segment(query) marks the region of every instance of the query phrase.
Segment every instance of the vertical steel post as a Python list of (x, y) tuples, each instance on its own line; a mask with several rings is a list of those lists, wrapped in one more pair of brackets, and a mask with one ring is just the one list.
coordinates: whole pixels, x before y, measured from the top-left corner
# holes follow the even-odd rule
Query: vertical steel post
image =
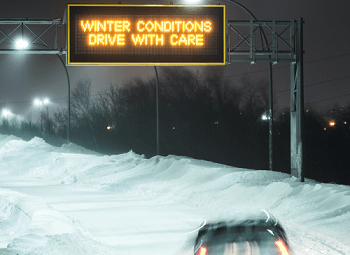
[(49, 108), (47, 105), (47, 123), (48, 129), (46, 133), (49, 133), (50, 131), (50, 127), (49, 112)]
[[(61, 58), (59, 56), (59, 58), (63, 64), (65, 68), (66, 73), (68, 81), (68, 119), (67, 136), (67, 144), (70, 143), (70, 125), (71, 119), (70, 102), (70, 82), (68, 72), (66, 66)], [(65, 28), (64, 30), (65, 34), (65, 48), (67, 49), (67, 29), (67, 9), (65, 9), (63, 20), (63, 21)], [(68, 61), (68, 57), (66, 53), (66, 64)]]
[(291, 70), (291, 114), (290, 119), (291, 139), (291, 174), (299, 179), (303, 182), (304, 181), (303, 152), (303, 126), (304, 104), (303, 64), (303, 18), (298, 18), (294, 24), (293, 28), (296, 33), (294, 38), (295, 56), (296, 62), (292, 63)]
[[(272, 67), (272, 63), (270, 60), (269, 65), (269, 119), (269, 169), (271, 172), (273, 169), (273, 76)], [(273, 22), (272, 29), (273, 27), (272, 36), (272, 59), (273, 57), (276, 61), (276, 44), (275, 35), (276, 37), (275, 28), (275, 20), (273, 20)], [(271, 56), (268, 57), (271, 58)]]
[(300, 167), (299, 173), (301, 181), (302, 182), (304, 182), (304, 148), (303, 150), (304, 144), (303, 145), (304, 137), (304, 129), (303, 131), (304, 123), (304, 91), (303, 58), (303, 52), (304, 54), (303, 45), (303, 21), (302, 17), (297, 19), (298, 29), (298, 54), (297, 61), (298, 67), (297, 69), (298, 73), (297, 73), (299, 89), (298, 100), (299, 113), (298, 116), (298, 127), (300, 135), (300, 142), (298, 145), (298, 153), (300, 156), (299, 168)]
[(157, 155), (159, 155), (159, 149), (160, 151), (159, 144), (159, 85), (158, 74), (156, 66), (154, 66), (156, 77), (156, 120), (156, 125), (157, 143)]
[(54, 24), (55, 32), (54, 45), (54, 49), (57, 49), (57, 24), (56, 23)]
[(40, 136), (42, 137), (43, 128), (42, 117), (42, 101), (40, 101), (40, 112), (41, 126), (41, 135)]
[(273, 171), (273, 81), (272, 64), (273, 63), (269, 62), (269, 170)]

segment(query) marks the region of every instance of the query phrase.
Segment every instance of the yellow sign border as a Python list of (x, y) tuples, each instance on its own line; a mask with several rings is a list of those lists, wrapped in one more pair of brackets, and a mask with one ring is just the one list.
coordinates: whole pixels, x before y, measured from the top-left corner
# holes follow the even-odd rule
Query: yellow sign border
[[(226, 65), (226, 5), (148, 5), (117, 4), (68, 4), (67, 7), (67, 57), (66, 61), (67, 65), (75, 66), (80, 66), (84, 65), (89, 66), (180, 66), (178, 65), (185, 66), (190, 66), (198, 65), (196, 66), (213, 65)], [(114, 6), (123, 7), (185, 7), (183, 8), (190, 7), (218, 7), (223, 8), (223, 54), (224, 54), (223, 58), (223, 62), (217, 63), (218, 62), (200, 63), (195, 62), (191, 63), (132, 63), (127, 63), (113, 62), (109, 63), (101, 62), (71, 62), (70, 59), (70, 18), (69, 7), (72, 6), (92, 6), (99, 7), (106, 6), (110, 7)]]

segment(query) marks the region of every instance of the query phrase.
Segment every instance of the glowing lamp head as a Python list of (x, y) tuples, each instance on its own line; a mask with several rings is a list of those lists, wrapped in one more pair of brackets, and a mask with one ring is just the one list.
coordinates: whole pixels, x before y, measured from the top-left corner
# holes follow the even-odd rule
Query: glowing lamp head
[(35, 105), (38, 106), (42, 105), (42, 101), (38, 100), (40, 99), (35, 99), (34, 102)]
[(2, 116), (4, 117), (8, 117), (11, 113), (9, 110), (5, 109), (2, 111)]
[(268, 120), (268, 116), (264, 115), (262, 115), (261, 118), (263, 120)]
[(200, 0), (186, 0), (186, 3), (191, 4), (195, 4), (201, 2)]
[(49, 105), (49, 99), (44, 99), (43, 104), (47, 105), (48, 103)]
[(27, 41), (20, 39), (16, 41), (16, 48), (19, 49), (24, 49), (29, 45)]
[(328, 124), (331, 126), (335, 126), (335, 122), (333, 121), (332, 121)]

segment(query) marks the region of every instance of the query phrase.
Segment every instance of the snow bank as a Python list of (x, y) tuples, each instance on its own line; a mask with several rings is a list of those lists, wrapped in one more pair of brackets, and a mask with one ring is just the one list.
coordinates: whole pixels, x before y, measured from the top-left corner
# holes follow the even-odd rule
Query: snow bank
[[(27, 142), (11, 136), (0, 136), (0, 170), (3, 178), (15, 178), (19, 182), (52, 183), (94, 190), (109, 191), (124, 197), (137, 198), (144, 198), (163, 205), (179, 203), (204, 219), (230, 219), (244, 215), (253, 214), (262, 209), (268, 210), (275, 214), (285, 227), (297, 254), (303, 254), (306, 248), (298, 248), (304, 245), (300, 240), (308, 240), (306, 246), (313, 242), (315, 247), (321, 242), (332, 250), (340, 249), (341, 253), (331, 253), (324, 248), (324, 253), (317, 252), (313, 254), (350, 254), (350, 186), (319, 183), (311, 180), (301, 183), (287, 174), (262, 170), (258, 171), (231, 167), (206, 161), (177, 156), (145, 158), (132, 152), (110, 156), (99, 155), (72, 144), (63, 146), (59, 148), (48, 145), (39, 137)], [(65, 216), (53, 211), (41, 201), (5, 190), (0, 190), (0, 214), (1, 224), (7, 229), (1, 238), (14, 244), (29, 245), (39, 245), (29, 238), (34, 235), (49, 235), (50, 245), (56, 246), (59, 238), (53, 238), (54, 235), (63, 235), (61, 241), (66, 243), (69, 238), (85, 240), (91, 246), (93, 242), (85, 235), (72, 235), (72, 224)], [(40, 244), (49, 239), (38, 238)]]
[(29, 250), (33, 247), (46, 245), (45, 244), (47, 240), (45, 236), (49, 235), (70, 234), (74, 229), (70, 219), (58, 212), (53, 210), (40, 199), (6, 189), (0, 189), (0, 242), (1, 248), (7, 247), (16, 250)]

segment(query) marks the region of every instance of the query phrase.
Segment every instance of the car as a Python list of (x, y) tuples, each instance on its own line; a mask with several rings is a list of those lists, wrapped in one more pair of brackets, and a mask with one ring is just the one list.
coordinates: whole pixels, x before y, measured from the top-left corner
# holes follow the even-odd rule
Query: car
[(265, 211), (267, 217), (263, 218), (250, 218), (242, 220), (221, 221), (205, 223), (199, 228), (197, 237), (194, 246), (194, 254), (197, 255), (291, 255), (291, 249), (288, 243), (286, 234), (280, 223), (273, 217)]

